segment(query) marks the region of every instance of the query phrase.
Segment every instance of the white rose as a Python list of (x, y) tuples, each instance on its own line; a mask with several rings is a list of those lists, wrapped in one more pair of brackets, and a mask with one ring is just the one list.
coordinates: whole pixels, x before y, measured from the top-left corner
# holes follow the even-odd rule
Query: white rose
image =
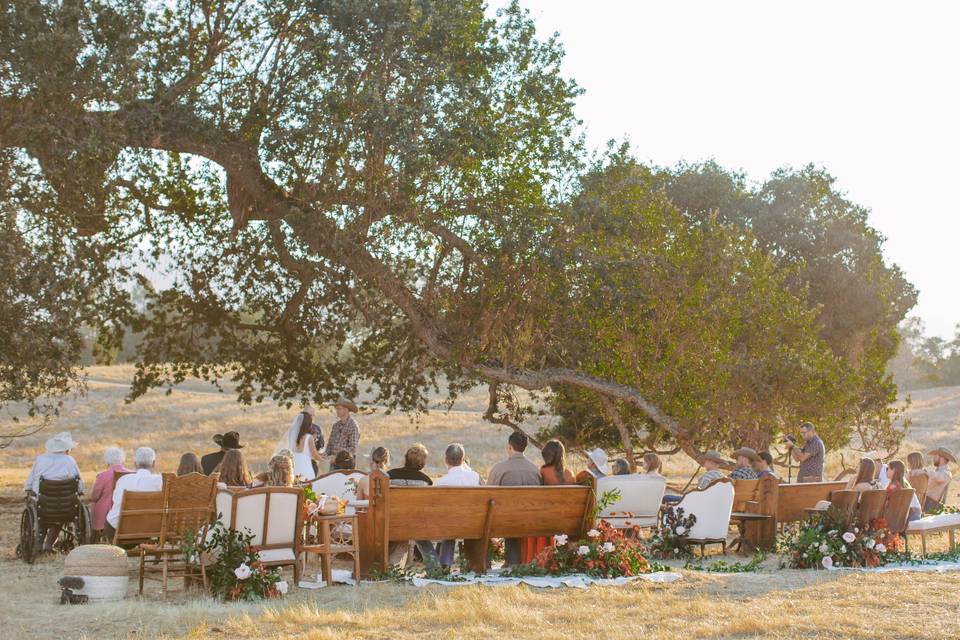
[(879, 543), (875, 545), (875, 550), (879, 553), (884, 553), (886, 552), (886, 548), (884, 544), (880, 543)]
[(833, 561), (831, 556), (825, 556), (822, 560), (821, 564), (824, 568), (829, 569), (833, 567)]
[(821, 544), (819, 548), (820, 553), (824, 554), (829, 552), (829, 546), (826, 544)]
[(845, 542), (849, 543), (853, 543), (856, 538), (855, 534), (852, 532), (847, 531), (849, 532), (844, 533), (842, 537)]
[(876, 546), (876, 542), (873, 538), (868, 538), (865, 542), (865, 545), (867, 549), (872, 549)]
[(597, 537), (601, 534), (600, 533), (597, 529), (592, 529), (587, 532), (588, 537), (593, 538)]
[(561, 546), (566, 545), (569, 537), (565, 534), (558, 534), (553, 537), (553, 541), (555, 546)]
[(614, 544), (611, 542), (607, 542), (603, 544), (603, 550), (608, 553), (612, 553), (614, 550)]
[(683, 535), (687, 532), (685, 527), (681, 525), (676, 528), (675, 533), (678, 535)]
[(279, 581), (276, 585), (277, 591), (282, 595), (286, 595), (288, 591), (289, 587), (288, 583), (285, 581)]
[(587, 545), (582, 545), (578, 547), (577, 551), (578, 555), (583, 556), (584, 556), (590, 553), (590, 549)]
[(237, 579), (242, 580), (248, 579), (252, 575), (252, 571), (250, 567), (246, 564), (242, 564), (236, 568), (234, 572)]

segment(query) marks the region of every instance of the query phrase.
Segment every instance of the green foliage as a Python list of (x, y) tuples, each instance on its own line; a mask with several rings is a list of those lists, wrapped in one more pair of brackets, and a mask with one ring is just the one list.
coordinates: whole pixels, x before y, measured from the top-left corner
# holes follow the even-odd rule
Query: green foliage
[[(215, 560), (206, 570), (212, 595), (225, 600), (255, 601), (270, 597), (279, 597), (282, 593), (278, 586), (281, 582), (279, 573), (276, 569), (268, 570), (262, 566), (257, 552), (251, 550), (252, 534), (235, 531), (217, 523), (210, 531), (210, 538), (206, 541), (200, 541), (195, 544), (196, 552), (188, 552), (188, 556), (205, 553), (210, 554)], [(247, 571), (247, 578), (237, 575), (238, 571)]]
[(871, 567), (876, 567), (895, 560), (904, 549), (904, 541), (899, 534), (891, 533), (883, 519), (879, 519), (864, 527), (858, 526), (852, 513), (835, 507), (831, 507), (817, 518), (786, 529), (778, 539), (778, 548), (791, 568)]
[(669, 507), (661, 510), (659, 523), (650, 540), (650, 549), (653, 554), (662, 559), (684, 559), (693, 557), (688, 538), (688, 533), (696, 522), (696, 517), (693, 513), (686, 516), (682, 507)]
[(759, 571), (767, 556), (761, 549), (757, 549), (749, 562), (744, 563), (739, 561), (731, 562), (724, 560), (717, 560), (705, 565), (702, 556), (698, 561), (688, 560), (684, 565), (685, 569), (708, 572), (723, 573), (750, 573)]
[(621, 497), (621, 492), (619, 488), (614, 488), (614, 489), (603, 491), (597, 498), (595, 502), (593, 517), (595, 521), (600, 515), (602, 513), (610, 507), (620, 501)]

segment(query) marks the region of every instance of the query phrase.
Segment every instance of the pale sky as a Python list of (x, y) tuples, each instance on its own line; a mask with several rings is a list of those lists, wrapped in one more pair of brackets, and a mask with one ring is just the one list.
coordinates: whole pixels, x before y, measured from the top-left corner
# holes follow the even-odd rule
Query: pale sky
[(960, 135), (960, 2), (736, 1), (520, 0), (535, 18), (541, 38), (558, 31), (567, 53), (564, 71), (586, 90), (577, 107), (591, 147), (601, 148), (609, 138), (629, 138), (638, 158), (661, 165), (712, 158), (761, 182), (776, 167), (813, 162), (827, 168), (853, 200), (871, 209), (870, 223), (887, 237), (885, 253), (920, 290), (919, 304), (912, 313), (923, 318), (929, 333), (951, 338), (960, 317), (960, 293), (955, 283), (960, 262), (960, 205), (956, 194)]

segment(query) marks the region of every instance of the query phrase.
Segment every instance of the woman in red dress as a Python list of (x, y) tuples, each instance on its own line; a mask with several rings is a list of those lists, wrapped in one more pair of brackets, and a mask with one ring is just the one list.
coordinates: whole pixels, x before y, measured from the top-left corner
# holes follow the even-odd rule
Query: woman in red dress
[[(547, 486), (558, 485), (570, 485), (575, 484), (575, 476), (570, 470), (565, 468), (565, 448), (559, 440), (549, 440), (540, 451), (545, 464), (539, 469), (543, 485)], [(525, 564), (531, 562), (539, 552), (551, 544), (550, 537), (530, 537), (524, 539), (521, 549), (521, 563)]]

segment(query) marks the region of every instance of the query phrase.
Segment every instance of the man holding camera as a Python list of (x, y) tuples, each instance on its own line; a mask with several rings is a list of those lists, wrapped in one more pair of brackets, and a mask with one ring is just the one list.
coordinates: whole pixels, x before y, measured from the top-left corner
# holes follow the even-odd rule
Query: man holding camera
[(823, 477), (825, 450), (824, 444), (817, 434), (814, 425), (805, 421), (800, 427), (800, 434), (804, 442), (802, 449), (796, 446), (796, 440), (791, 436), (787, 436), (788, 444), (792, 459), (799, 462), (798, 483), (821, 482)]

